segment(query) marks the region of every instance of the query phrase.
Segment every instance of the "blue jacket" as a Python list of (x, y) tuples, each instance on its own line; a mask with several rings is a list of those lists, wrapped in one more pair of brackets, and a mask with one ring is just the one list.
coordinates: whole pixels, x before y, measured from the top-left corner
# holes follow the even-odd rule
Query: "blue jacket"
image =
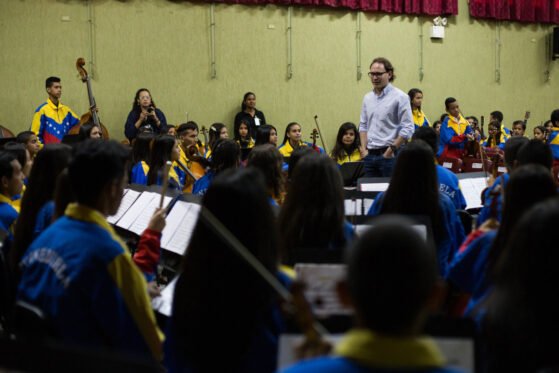
[[(451, 260), (465, 238), (464, 230), (462, 224), (457, 215), (454, 205), (450, 199), (446, 194), (439, 193), (439, 206), (441, 210), (441, 215), (443, 227), (443, 233), (442, 237), (434, 237), (437, 244), (437, 256), (440, 274), (444, 277), (447, 272), (448, 265)], [(384, 193), (379, 193), (373, 203), (367, 215), (372, 216), (379, 215), (382, 208), (382, 201)]]
[(439, 191), (447, 195), (452, 201), (456, 209), (465, 209), (467, 205), (465, 198), (460, 188), (458, 179), (456, 175), (447, 169), (440, 165), (436, 165), (437, 174), (439, 186)]
[(446, 278), (463, 291), (472, 295), (463, 315), (472, 316), (477, 311), (484, 311), (477, 309), (488, 294), (491, 286), (487, 274), (487, 262), (490, 251), (498, 231), (489, 231), (471, 242), (464, 251), (457, 254), (450, 265)]
[(215, 176), (215, 172), (210, 170), (203, 176), (194, 183), (193, 187), (192, 194), (199, 195), (204, 195), (209, 187)]
[(35, 225), (34, 234), (33, 238), (35, 238), (41, 233), (49, 226), (50, 226), (53, 220), (55, 207), (54, 201), (48, 201), (40, 209), (37, 214)]
[(78, 116), (67, 106), (59, 102), (57, 107), (49, 98), (36, 109), (32, 122), (31, 129), (37, 136), (42, 144), (54, 143), (60, 143), (64, 136), (69, 132), (71, 128), (78, 124), (80, 120)]
[(491, 205), (495, 199), (496, 214), (497, 213), (496, 219), (500, 222), (502, 217), (502, 193), (497, 194), (499, 195), (493, 196), (492, 194), (497, 187), (505, 188), (511, 176), (507, 173), (498, 177), (495, 181), (492, 186), (486, 189), (483, 193), (485, 202), (478, 216), (477, 223), (478, 226), (484, 223), (491, 215)]
[(18, 290), (17, 298), (43, 310), (50, 325), (61, 339), (68, 343), (96, 347), (103, 347), (145, 356), (151, 355), (158, 360), (162, 358), (161, 344), (163, 337), (157, 326), (148, 296), (146, 284), (143, 276), (133, 262), (125, 245), (100, 213), (83, 205), (69, 204), (65, 215), (50, 226), (34, 241), (26, 252), (21, 263), (22, 275)]
[(149, 167), (146, 162), (142, 161), (136, 163), (133, 167), (131, 171), (130, 179), (130, 183), (133, 184), (147, 185), (147, 175), (149, 171)]

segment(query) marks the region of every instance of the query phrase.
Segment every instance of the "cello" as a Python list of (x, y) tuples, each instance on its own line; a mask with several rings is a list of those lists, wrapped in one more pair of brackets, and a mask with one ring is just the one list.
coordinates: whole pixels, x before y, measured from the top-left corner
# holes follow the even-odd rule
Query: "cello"
[(90, 78), (87, 72), (84, 67), (85, 65), (85, 59), (80, 57), (76, 62), (76, 67), (80, 75), (82, 82), (86, 83), (88, 95), (90, 110), (86, 113), (81, 116), (79, 124), (71, 129), (67, 134), (74, 135), (78, 134), (81, 126), (85, 124), (92, 123), (100, 127), (102, 131), (102, 138), (107, 141), (109, 137), (108, 131), (105, 126), (101, 123), (98, 115), (97, 110), (95, 99), (92, 91)]

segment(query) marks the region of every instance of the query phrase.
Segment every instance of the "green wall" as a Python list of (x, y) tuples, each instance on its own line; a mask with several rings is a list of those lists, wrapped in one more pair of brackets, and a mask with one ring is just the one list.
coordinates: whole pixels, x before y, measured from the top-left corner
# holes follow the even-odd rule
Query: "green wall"
[[(362, 97), (372, 87), (366, 74), (372, 57), (381, 56), (389, 57), (396, 69), (396, 86), (406, 91), (413, 87), (420, 87), (425, 93), (424, 110), (432, 121), (444, 111), (444, 99), (449, 95), (457, 98), (464, 114), (485, 115), (496, 109), (503, 110), (507, 126), (529, 109), (533, 112), (530, 128), (548, 118), (551, 111), (559, 106), (559, 62), (548, 63), (545, 39), (553, 26), (487, 22), (469, 18), (466, 0), (460, 0), (459, 15), (449, 19), (444, 41), (432, 41), (429, 37), (433, 19), (360, 13), (343, 10), (292, 8), (292, 78), (287, 78), (288, 48), (287, 33), (288, 7), (215, 5), (215, 37), (216, 79), (211, 79), (210, 5), (161, 0), (96, 0), (91, 2), (72, 0), (0, 0), (2, 11), (0, 15), (0, 76), (4, 89), (0, 90), (0, 123), (17, 132), (28, 128), (35, 108), (45, 100), (44, 79), (51, 75), (61, 76), (63, 85), (63, 101), (80, 114), (88, 108), (85, 85), (78, 79), (75, 62), (79, 56), (94, 62), (92, 82), (102, 121), (108, 127), (113, 138), (123, 139), (123, 126), (136, 90), (141, 87), (149, 87), (157, 105), (166, 113), (169, 123), (182, 123), (187, 117), (205, 126), (221, 120), (230, 126), (245, 91), (254, 91), (257, 95), (257, 105), (282, 134), (287, 122), (298, 121), (303, 125), (304, 137), (308, 138), (314, 115), (318, 114), (327, 143), (331, 148), (339, 125), (346, 120), (358, 123)], [(361, 80), (356, 80), (357, 52), (356, 33), (359, 16), (361, 23)], [(423, 81), (418, 77), (423, 54)], [(500, 68), (500, 82), (496, 82), (496, 68)], [(495, 45), (500, 35), (500, 49)]]

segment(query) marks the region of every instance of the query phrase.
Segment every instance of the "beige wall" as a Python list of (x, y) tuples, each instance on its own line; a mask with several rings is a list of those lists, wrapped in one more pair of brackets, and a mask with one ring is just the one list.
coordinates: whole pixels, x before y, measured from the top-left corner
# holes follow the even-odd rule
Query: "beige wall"
[[(287, 122), (300, 121), (307, 139), (315, 113), (319, 115), (324, 134), (331, 147), (340, 122), (349, 121), (358, 122), (362, 96), (372, 87), (366, 74), (371, 58), (382, 55), (389, 58), (396, 67), (396, 85), (405, 91), (413, 87), (420, 87), (425, 93), (424, 110), (432, 121), (444, 111), (444, 98), (451, 95), (458, 99), (464, 114), (485, 115), (496, 108), (504, 111), (506, 124), (522, 117), (526, 109), (533, 111), (530, 127), (548, 118), (551, 111), (559, 106), (559, 61), (551, 64), (550, 81), (546, 81), (546, 38), (552, 26), (526, 25), (470, 20), (466, 1), (460, 0), (459, 16), (450, 18), (444, 41), (430, 41), (431, 18), (422, 18), (369, 14), (361, 14), (362, 80), (356, 80), (356, 39), (357, 13), (342, 10), (294, 8), (292, 18), (293, 77), (287, 80), (287, 8), (274, 6), (256, 7), (215, 5), (217, 79), (211, 79), (210, 58), (210, 6), (177, 1), (153, 0), (96, 0), (90, 9), (88, 1), (68, 0), (0, 0), (2, 8), (0, 15), (0, 76), (4, 89), (0, 90), (0, 123), (18, 132), (29, 127), (34, 109), (45, 100), (44, 81), (47, 76), (58, 75), (63, 79), (63, 101), (81, 115), (87, 108), (86, 86), (79, 80), (74, 63), (79, 56), (94, 61), (93, 88), (104, 124), (109, 128), (113, 138), (123, 139), (123, 126), (136, 89), (147, 86), (170, 123), (184, 122), (187, 111), (190, 118), (205, 126), (221, 120), (230, 126), (245, 91), (257, 93), (257, 105), (282, 134)], [(497, 53), (495, 39), (500, 34), (501, 41), (500, 64), (500, 83), (495, 82)], [(419, 81), (421, 39), (423, 47), (424, 79)], [(92, 35), (89, 26), (90, 11), (94, 26)]]

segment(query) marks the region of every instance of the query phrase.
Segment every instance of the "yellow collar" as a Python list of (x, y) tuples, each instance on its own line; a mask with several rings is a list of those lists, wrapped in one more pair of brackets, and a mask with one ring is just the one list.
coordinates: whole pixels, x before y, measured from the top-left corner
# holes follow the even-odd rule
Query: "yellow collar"
[(125, 243), (119, 237), (107, 221), (104, 215), (98, 211), (87, 206), (76, 203), (70, 203), (67, 207), (65, 211), (65, 215), (71, 218), (78, 220), (95, 224), (109, 233), (113, 239), (119, 243), (126, 252), (127, 247)]
[(2, 194), (0, 194), (0, 203), (6, 203), (10, 205), (12, 205), (12, 200), (6, 196)]
[(432, 339), (428, 337), (415, 337), (403, 338), (383, 336), (378, 335), (369, 330), (361, 329), (353, 329), (346, 334), (340, 343), (336, 346), (335, 353), (340, 356), (356, 361), (366, 366), (382, 368), (431, 368), (444, 366), (445, 361), (443, 356)]

